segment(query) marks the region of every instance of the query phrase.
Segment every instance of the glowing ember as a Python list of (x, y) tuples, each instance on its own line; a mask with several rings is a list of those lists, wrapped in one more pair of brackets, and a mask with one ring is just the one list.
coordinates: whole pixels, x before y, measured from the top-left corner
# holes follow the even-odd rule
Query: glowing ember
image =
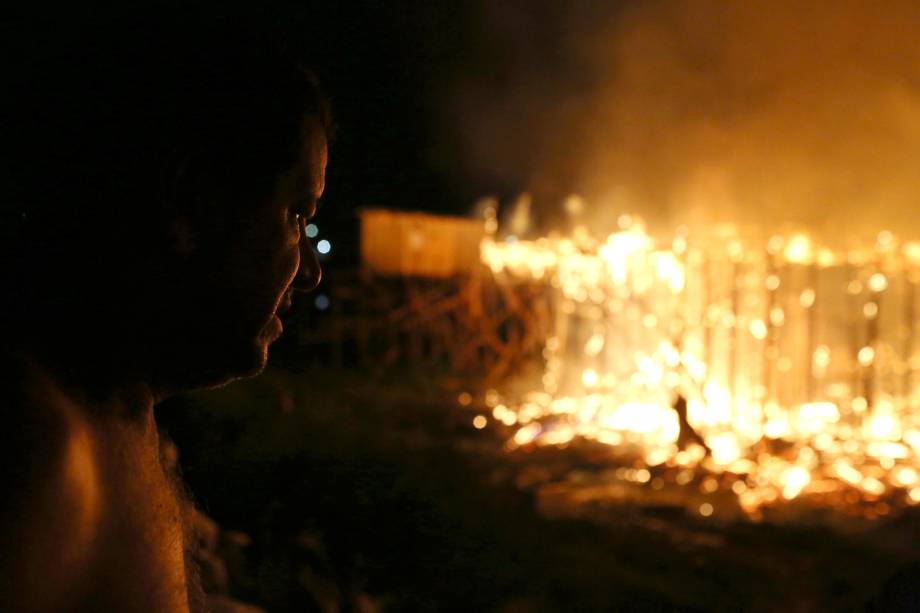
[[(554, 287), (555, 328), (544, 349), (545, 366), (541, 389), (510, 402), (493, 391), (487, 400), (496, 420), (515, 429), (507, 447), (568, 444), (575, 439), (588, 439), (635, 453), (649, 469), (674, 467), (669, 478), (677, 484), (689, 484), (697, 467), (709, 475), (732, 474), (728, 481), (704, 481), (703, 493), (725, 488), (737, 498), (740, 508), (753, 515), (766, 505), (808, 496), (833, 506), (871, 502), (883, 497), (897, 504), (920, 504), (920, 376), (920, 354), (915, 340), (918, 317), (915, 295), (920, 276), (920, 246), (910, 243), (899, 245), (892, 234), (884, 232), (870, 249), (840, 253), (824, 247), (805, 234), (772, 237), (764, 244), (746, 244), (736, 235), (694, 239), (683, 230), (671, 241), (655, 241), (633, 217), (623, 216), (617, 233), (599, 239), (580, 226), (569, 236), (552, 235), (534, 240), (498, 241), (491, 232), (481, 245), (481, 258), (500, 282), (541, 282)], [(661, 478), (643, 468), (643, 482), (663, 485)], [(714, 506), (705, 502), (698, 513), (711, 516)]]

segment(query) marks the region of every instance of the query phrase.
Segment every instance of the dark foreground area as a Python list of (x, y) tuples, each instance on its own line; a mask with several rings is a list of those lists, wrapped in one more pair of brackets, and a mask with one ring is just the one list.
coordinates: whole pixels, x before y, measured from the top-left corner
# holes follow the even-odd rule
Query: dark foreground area
[(537, 513), (534, 497), (521, 478), (528, 457), (503, 453), (500, 434), (471, 426), (471, 413), (457, 408), (455, 397), (462, 383), (445, 377), (404, 373), (381, 379), (313, 367), (300, 372), (273, 370), (254, 380), (172, 400), (161, 407), (161, 424), (178, 446), (184, 477), (199, 507), (219, 523), (222, 535), (216, 549), (226, 563), (232, 596), (274, 611), (831, 611), (860, 611), (872, 605), (893, 611), (899, 588), (879, 596), (887, 579), (918, 556), (920, 521), (915, 513), (848, 536), (820, 528), (718, 523), (667, 510), (625, 504), (605, 508), (590, 519), (547, 518)]

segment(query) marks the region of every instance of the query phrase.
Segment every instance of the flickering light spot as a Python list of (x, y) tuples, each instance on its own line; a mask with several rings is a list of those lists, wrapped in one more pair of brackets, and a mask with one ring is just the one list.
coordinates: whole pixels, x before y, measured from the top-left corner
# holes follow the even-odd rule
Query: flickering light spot
[(769, 240), (767, 244), (767, 248), (768, 252), (774, 255), (778, 253), (783, 247), (785, 241), (783, 237), (779, 235), (773, 235)]
[(778, 289), (781, 283), (780, 279), (778, 275), (772, 274), (774, 275), (770, 275), (765, 279), (764, 284), (767, 290), (774, 291)]
[(875, 349), (869, 346), (865, 346), (860, 349), (858, 353), (857, 358), (859, 362), (863, 366), (868, 366), (872, 364), (875, 358)]
[(879, 439), (894, 439), (898, 437), (899, 433), (898, 422), (894, 415), (887, 412), (879, 412), (882, 407), (878, 407), (871, 419), (869, 425), (870, 430), (874, 438)]
[(755, 319), (750, 322), (749, 326), (749, 330), (752, 336), (758, 340), (762, 340), (766, 338), (768, 332), (767, 327), (764, 321), (760, 319)]
[(647, 465), (652, 466), (657, 466), (662, 464), (671, 458), (672, 452), (668, 449), (658, 448), (660, 449), (655, 449), (646, 454), (645, 460)]
[(863, 397), (854, 397), (851, 402), (851, 407), (854, 412), (859, 413), (863, 412), (867, 409), (868, 405), (867, 399)]
[(463, 392), (458, 395), (458, 403), (463, 406), (467, 406), (471, 404), (472, 400), (471, 394), (467, 392)]
[(819, 266), (826, 268), (834, 265), (836, 261), (835, 256), (833, 252), (827, 249), (820, 249), (817, 259)]
[(911, 467), (903, 467), (897, 471), (895, 475), (895, 481), (902, 486), (910, 486), (916, 484), (920, 478), (920, 477), (915, 469)]
[(772, 308), (770, 312), (770, 320), (773, 325), (777, 327), (782, 326), (785, 320), (785, 314), (782, 308), (777, 306)]
[(809, 262), (812, 257), (812, 246), (810, 238), (803, 234), (797, 234), (792, 236), (786, 246), (784, 253), (785, 258), (790, 262), (803, 264)]
[(672, 249), (675, 253), (679, 255), (685, 253), (687, 249), (687, 242), (686, 238), (682, 236), (678, 236), (673, 240), (672, 245)]
[(831, 349), (826, 345), (820, 345), (815, 350), (813, 357), (813, 364), (818, 369), (826, 369), (830, 363), (831, 357)]
[(747, 486), (745, 482), (741, 480), (736, 480), (732, 485), (732, 490), (736, 495), (740, 495), (747, 491)]
[(833, 436), (826, 432), (823, 432), (816, 435), (814, 441), (814, 445), (815, 449), (822, 451), (827, 451), (833, 446), (834, 442)]
[[(743, 454), (738, 444), (737, 438), (731, 432), (725, 432), (708, 437), (707, 442), (711, 448), (713, 461), (721, 465), (727, 465), (736, 460)], [(712, 487), (712, 489), (705, 489), (705, 491), (714, 491), (718, 485), (715, 478), (704, 480), (704, 488)]]
[(494, 234), (498, 229), (498, 221), (494, 218), (489, 218), (485, 220), (484, 225), (485, 232), (488, 234)]
[(699, 510), (700, 515), (704, 517), (708, 517), (712, 515), (714, 511), (713, 505), (709, 503), (704, 503), (700, 505)]
[(833, 466), (834, 470), (839, 477), (845, 481), (853, 485), (857, 485), (862, 481), (863, 477), (862, 473), (850, 465), (846, 460), (839, 459), (834, 462)]
[(920, 243), (915, 241), (911, 241), (904, 245), (904, 253), (906, 257), (914, 263), (920, 262)]
[(709, 476), (704, 479), (700, 485), (700, 490), (706, 493), (711, 493), (715, 492), (718, 488), (718, 481), (715, 477)]
[(866, 477), (862, 480), (861, 485), (862, 489), (868, 493), (878, 496), (881, 496), (885, 491), (885, 485), (879, 480), (873, 477)]
[(743, 259), (744, 251), (743, 246), (740, 242), (736, 241), (729, 242), (728, 251), (730, 259), (734, 262), (738, 262)]
[(873, 274), (870, 278), (868, 282), (869, 289), (874, 292), (878, 293), (883, 291), (887, 288), (888, 284), (886, 276), (882, 272), (878, 272)]
[(814, 304), (816, 296), (815, 289), (807, 288), (801, 292), (800, 297), (800, 303), (803, 308), (811, 308)]
[(598, 379), (597, 372), (592, 369), (585, 369), (582, 374), (582, 382), (585, 386), (590, 387), (597, 385)]
[(863, 289), (862, 283), (857, 280), (851, 280), (847, 285), (847, 292), (852, 295), (857, 295), (861, 293)]
[(873, 319), (877, 316), (878, 312), (878, 304), (874, 302), (867, 302), (863, 307), (863, 314), (866, 319)]
[(789, 372), (792, 368), (792, 360), (786, 356), (782, 356), (777, 361), (777, 369), (781, 372)]
[(305, 232), (307, 237), (311, 238), (315, 238), (318, 234), (318, 226), (311, 223), (306, 226), (306, 230)]
[(316, 247), (317, 251), (321, 254), (328, 254), (331, 250), (331, 244), (327, 239), (323, 239), (318, 242)]
[(330, 299), (324, 294), (319, 294), (314, 300), (315, 307), (319, 310), (323, 311), (329, 308), (330, 304)]
[(536, 423), (532, 423), (519, 429), (514, 436), (514, 442), (519, 445), (524, 445), (533, 441), (542, 429), (540, 425)]
[(515, 412), (509, 409), (503, 404), (499, 404), (494, 407), (492, 413), (493, 417), (507, 426), (512, 426), (516, 424), (518, 420), (517, 415)]
[(605, 343), (605, 337), (602, 333), (593, 334), (585, 345), (585, 354), (588, 356), (596, 356), (602, 351)]
[(782, 494), (783, 498), (790, 500), (798, 496), (802, 489), (809, 484), (811, 480), (810, 473), (804, 468), (800, 466), (795, 466), (788, 469), (784, 472), (782, 477), (783, 489)]
[(475, 429), (480, 429), (480, 430), (485, 428), (487, 424), (487, 418), (482, 415), (478, 415), (474, 417), (472, 422)]
[(565, 199), (564, 206), (567, 213), (571, 215), (577, 215), (582, 213), (584, 209), (584, 201), (578, 196), (572, 195)]

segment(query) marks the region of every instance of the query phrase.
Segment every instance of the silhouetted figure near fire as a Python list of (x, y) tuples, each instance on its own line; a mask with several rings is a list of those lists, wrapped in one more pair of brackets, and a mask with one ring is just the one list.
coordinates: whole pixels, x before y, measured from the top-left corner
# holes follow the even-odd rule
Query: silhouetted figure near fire
[(687, 449), (692, 442), (703, 447), (705, 451), (705, 456), (711, 455), (711, 450), (706, 443), (702, 436), (690, 425), (687, 415), (687, 401), (685, 397), (679, 394), (676, 399), (672, 408), (674, 409), (678, 417), (679, 423), (679, 433), (677, 443), (678, 449), (682, 451)]
[(302, 232), (324, 189), (328, 123), (324, 104), (311, 78), (268, 47), (226, 26), (221, 32), (133, 18), (51, 33), (27, 31), (15, 53), (3, 49), (16, 65), (4, 70), (3, 131), (4, 162), (0, 170), (0, 286), (2, 290), (3, 441), (0, 465), (4, 499), (0, 529), (0, 609), (7, 611), (173, 612), (194, 610), (201, 599), (184, 556), (180, 501), (160, 461), (154, 403), (179, 391), (222, 384), (263, 370), (269, 346), (283, 331), (278, 315), (290, 306), (292, 288), (312, 289), (320, 278), (319, 266)]

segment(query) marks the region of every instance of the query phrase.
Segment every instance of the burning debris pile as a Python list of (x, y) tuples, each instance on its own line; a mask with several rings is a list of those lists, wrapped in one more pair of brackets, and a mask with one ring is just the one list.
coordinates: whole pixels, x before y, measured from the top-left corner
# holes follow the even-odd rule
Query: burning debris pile
[[(622, 215), (617, 231), (605, 237), (594, 236), (582, 225), (566, 236), (553, 234), (535, 240), (497, 239), (495, 219), (488, 220), (480, 257), (499, 283), (545, 283), (552, 287), (555, 330), (545, 343), (542, 381), (532, 392), (504, 398), (494, 391), (485, 398), (495, 420), (513, 429), (507, 449), (568, 445), (578, 439), (613, 446), (611, 451), (633, 459), (623, 478), (658, 489), (701, 481), (704, 491), (722, 490), (747, 517), (760, 518), (764, 511), (794, 500), (871, 519), (920, 502), (920, 343), (918, 338), (920, 266), (920, 243), (900, 242), (889, 231), (879, 234), (873, 246), (842, 251), (822, 246), (805, 234), (777, 235), (760, 242), (726, 226), (700, 237), (681, 227), (665, 241), (649, 235), (638, 220)], [(713, 504), (705, 503), (697, 509), (703, 516), (714, 514)]]

